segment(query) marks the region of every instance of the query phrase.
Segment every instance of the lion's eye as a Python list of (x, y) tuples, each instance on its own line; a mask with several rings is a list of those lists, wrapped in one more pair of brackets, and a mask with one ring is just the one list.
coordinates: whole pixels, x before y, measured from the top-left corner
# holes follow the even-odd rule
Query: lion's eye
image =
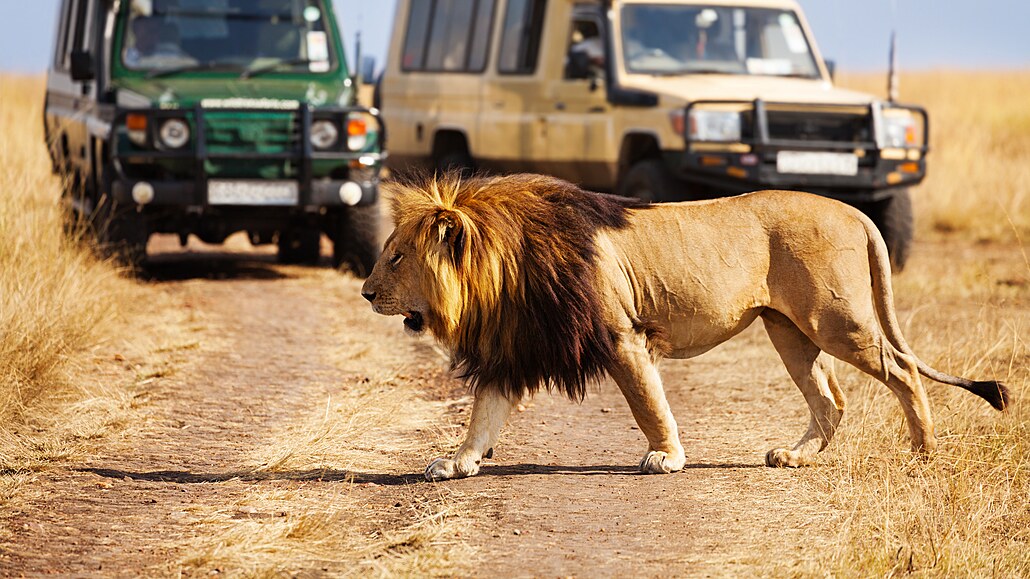
[(391, 258), (389, 262), (391, 266), (395, 266), (398, 265), (403, 258), (403, 254), (399, 253), (397, 253)]

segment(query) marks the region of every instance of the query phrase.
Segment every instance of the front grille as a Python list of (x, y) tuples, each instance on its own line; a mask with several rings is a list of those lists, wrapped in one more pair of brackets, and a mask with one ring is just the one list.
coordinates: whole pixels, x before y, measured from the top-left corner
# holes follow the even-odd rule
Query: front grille
[(211, 154), (228, 153), (286, 153), (295, 151), (299, 140), (299, 130), (296, 115), (289, 113), (251, 113), (225, 112), (205, 112), (204, 117), (206, 142), (208, 150)]
[(773, 140), (806, 141), (823, 141), (849, 143), (856, 143), (873, 141), (869, 114), (816, 113), (795, 111), (785, 111), (767, 110), (768, 136)]

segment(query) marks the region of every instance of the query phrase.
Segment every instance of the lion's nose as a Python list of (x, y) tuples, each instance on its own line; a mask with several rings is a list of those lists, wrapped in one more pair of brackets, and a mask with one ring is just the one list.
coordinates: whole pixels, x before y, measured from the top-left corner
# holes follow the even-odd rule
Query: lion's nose
[(361, 295), (367, 300), (370, 302), (374, 301), (376, 297), (376, 292), (368, 292), (362, 291)]

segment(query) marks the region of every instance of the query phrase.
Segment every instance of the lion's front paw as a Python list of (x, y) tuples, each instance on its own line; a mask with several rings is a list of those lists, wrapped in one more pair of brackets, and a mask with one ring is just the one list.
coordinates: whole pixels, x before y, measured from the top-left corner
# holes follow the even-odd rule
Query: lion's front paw
[(425, 471), (425, 477), (427, 481), (433, 482), (458, 478), (462, 478), (475, 475), (478, 471), (478, 466), (473, 464), (471, 469), (464, 469), (454, 460), (447, 458), (438, 458), (430, 462)]
[(642, 460), (639, 467), (642, 473), (649, 474), (666, 474), (681, 470), (685, 463), (685, 456), (674, 457), (663, 451), (649, 451)]
[(769, 450), (766, 456), (766, 465), (770, 467), (791, 467), (796, 468), (804, 465), (807, 462), (801, 458), (800, 453), (781, 448)]

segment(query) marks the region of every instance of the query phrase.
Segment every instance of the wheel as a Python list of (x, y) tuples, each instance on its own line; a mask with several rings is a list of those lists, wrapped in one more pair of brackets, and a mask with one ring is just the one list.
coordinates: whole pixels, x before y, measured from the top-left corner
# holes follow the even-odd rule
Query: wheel
[(279, 232), (277, 241), (278, 249), (278, 262), (285, 264), (295, 264), (314, 265), (318, 263), (320, 255), (320, 239), (321, 233), (318, 229), (300, 228), (293, 228)]
[(874, 223), (879, 230), (887, 246), (893, 271), (898, 272), (902, 271), (909, 257), (913, 236), (914, 227), (912, 202), (909, 190), (902, 188), (894, 191), (892, 195), (879, 201), (869, 203), (860, 207)]
[(625, 176), (619, 189), (620, 194), (627, 197), (635, 197), (643, 201), (652, 203), (682, 199), (686, 197), (686, 187), (684, 183), (672, 175), (660, 159), (648, 159), (639, 162), (632, 166)]
[(466, 150), (462, 149), (450, 149), (435, 158), (435, 168), (438, 173), (443, 173), (456, 172), (463, 177), (470, 177), (475, 173), (474, 161)]
[(375, 205), (351, 207), (341, 212), (335, 227), (333, 238), (333, 266), (338, 269), (345, 265), (354, 275), (363, 278), (370, 274), (380, 253), (380, 206)]
[(110, 212), (101, 211), (96, 217), (100, 217), (103, 221), (94, 220), (94, 226), (98, 234), (98, 238), (103, 255), (114, 259), (121, 264), (133, 268), (139, 267), (146, 260), (146, 248), (149, 237), (149, 231), (145, 220), (142, 215), (133, 208), (117, 208)]

